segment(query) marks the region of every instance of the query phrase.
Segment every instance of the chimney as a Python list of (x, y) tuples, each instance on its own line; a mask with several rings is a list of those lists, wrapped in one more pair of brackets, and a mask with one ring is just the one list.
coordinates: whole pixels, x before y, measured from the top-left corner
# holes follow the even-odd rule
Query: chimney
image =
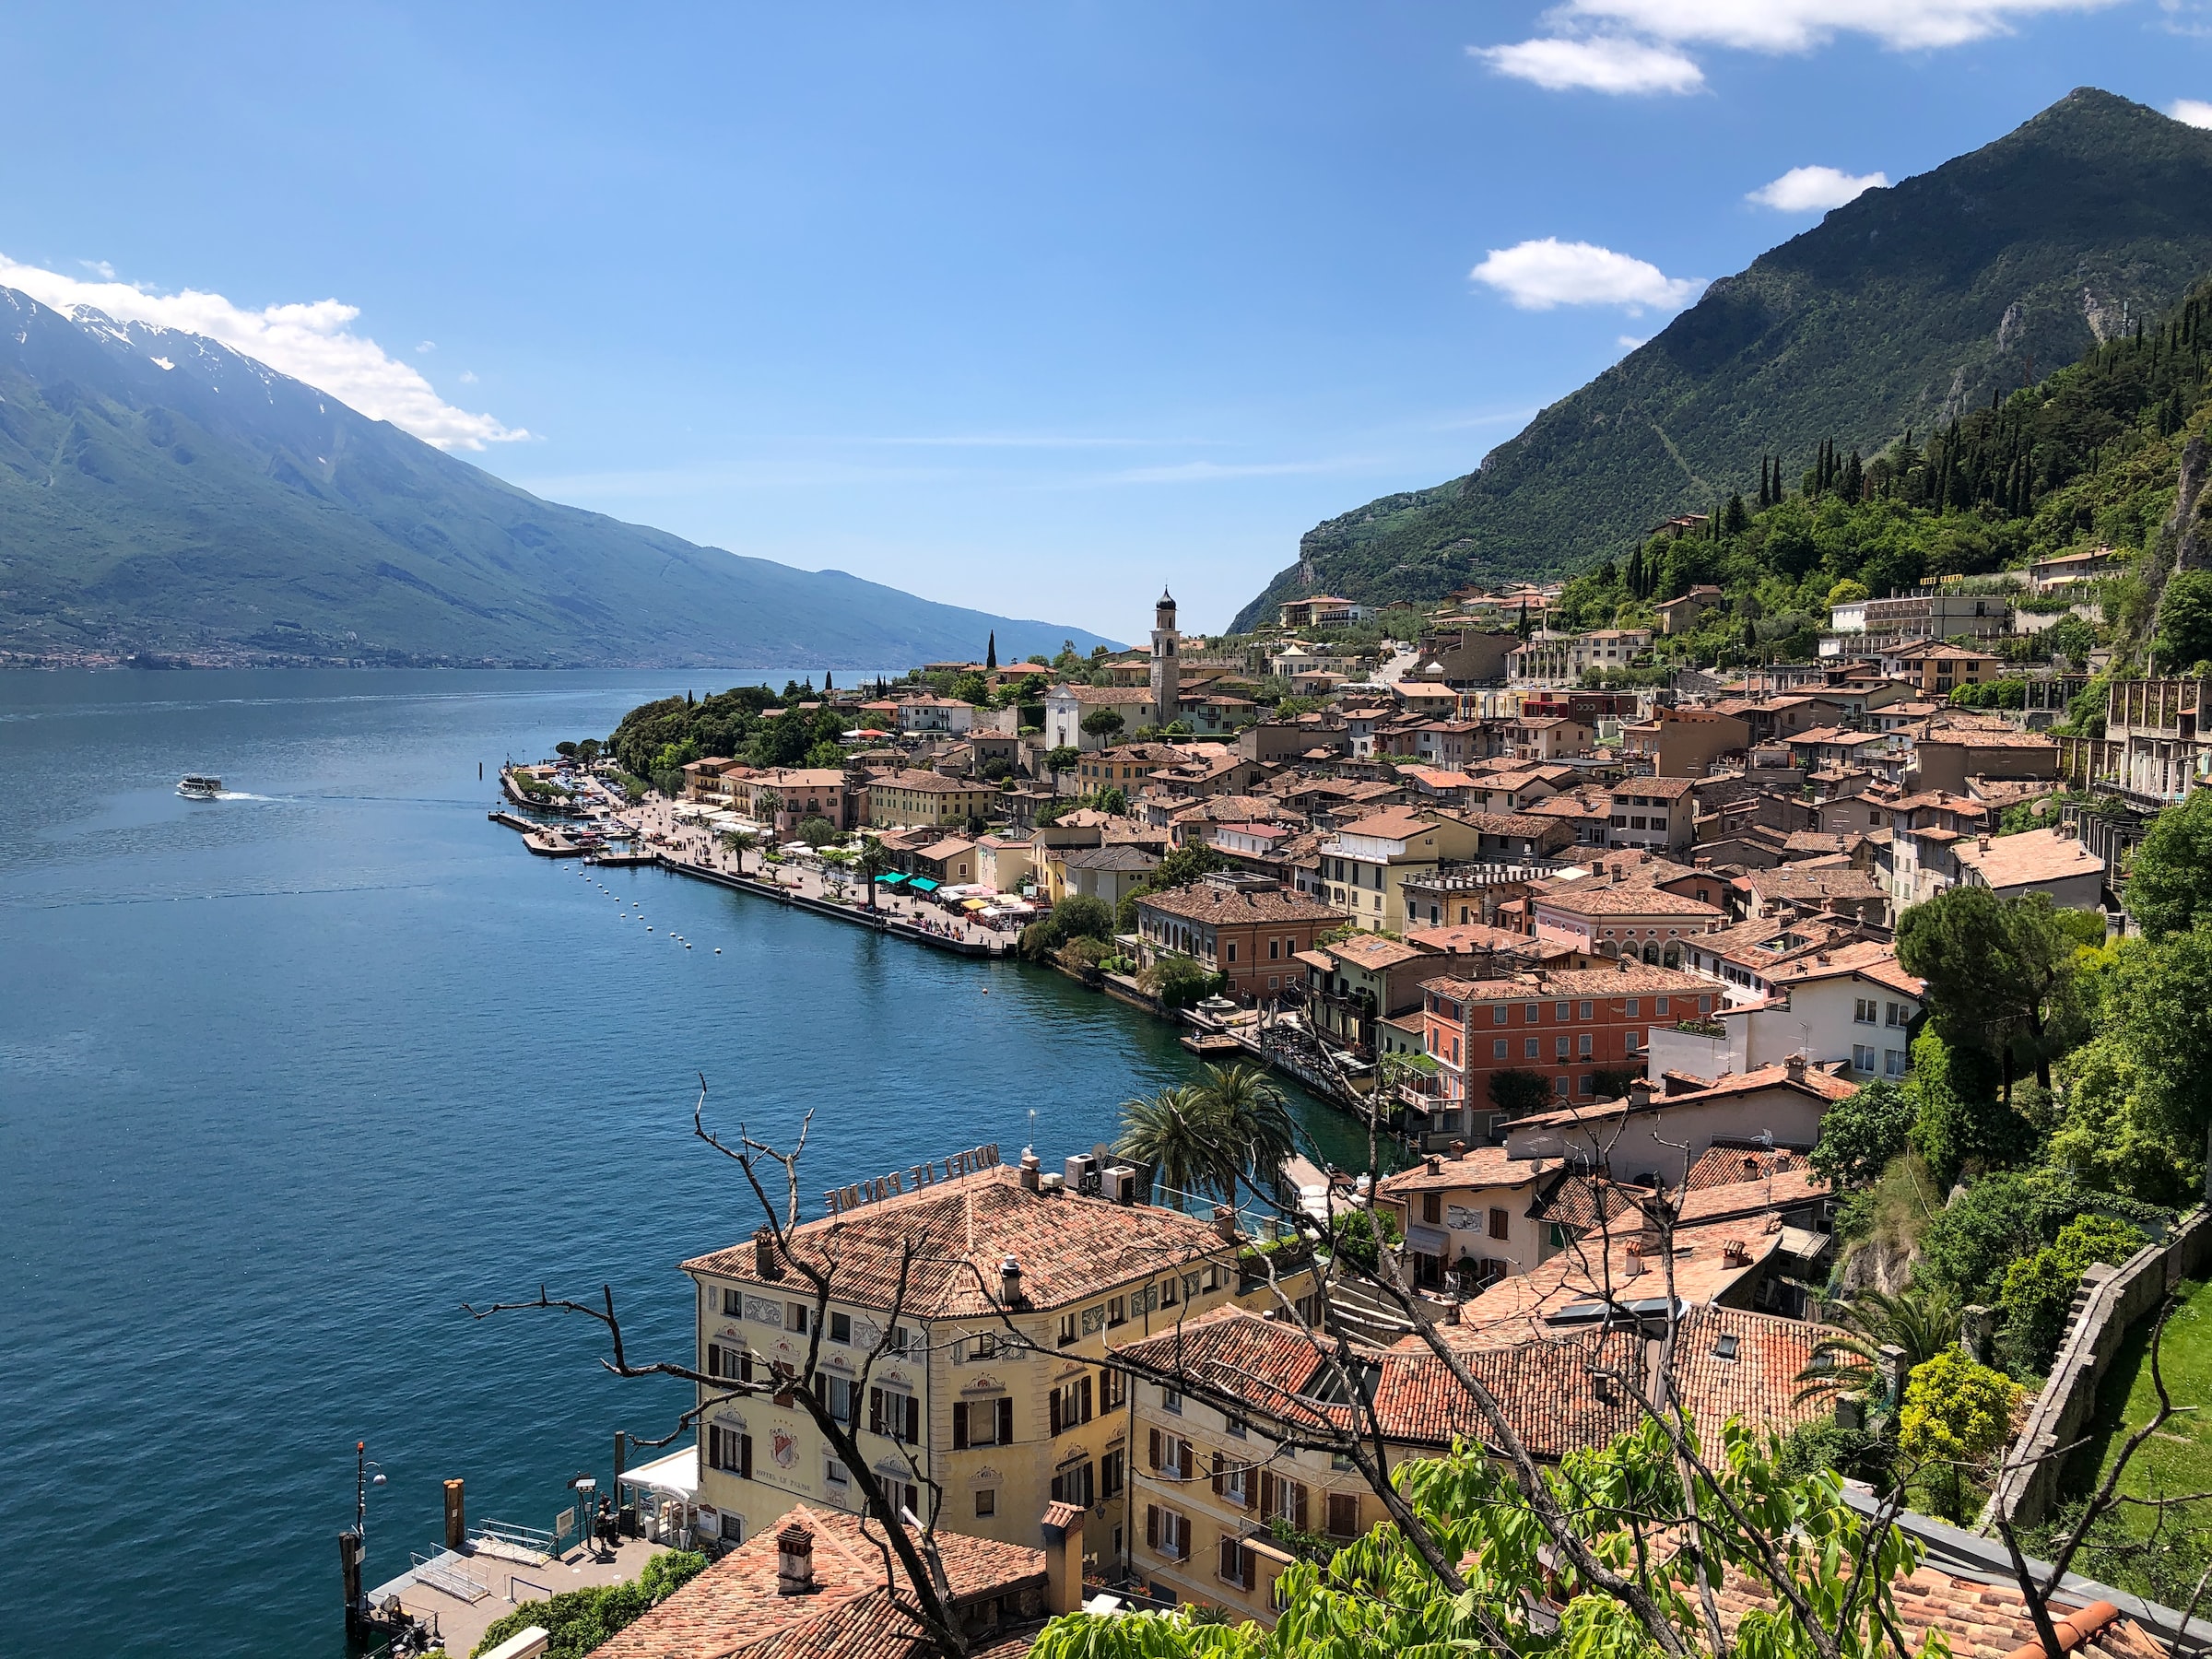
[(1009, 1309), (1019, 1305), (1022, 1298), (1021, 1286), (1021, 1271), (1017, 1258), (1009, 1254), (1003, 1259), (1000, 1270), (1001, 1291), (1000, 1298), (1002, 1306)]
[(1048, 1504), (1042, 1518), (1042, 1533), (1048, 1573), (1047, 1611), (1053, 1616), (1077, 1613), (1081, 1609), (1083, 1594), (1082, 1550), (1085, 1512), (1081, 1506), (1057, 1501)]
[(1216, 1205), (1213, 1208), (1213, 1223), (1218, 1233), (1226, 1241), (1233, 1242), (1239, 1238), (1238, 1212), (1232, 1205)]
[(1801, 1052), (1790, 1055), (1785, 1062), (1785, 1073), (1790, 1082), (1802, 1084), (1806, 1077), (1807, 1057)]
[(1033, 1150), (1025, 1148), (1018, 1164), (1018, 1178), (1021, 1187), (1030, 1192), (1040, 1191), (1041, 1161)]
[(777, 1535), (778, 1559), (777, 1588), (780, 1595), (811, 1594), (817, 1589), (811, 1559), (815, 1535), (803, 1524), (794, 1520)]
[(772, 1228), (764, 1226), (756, 1230), (754, 1239), (755, 1270), (760, 1278), (772, 1280), (780, 1277), (782, 1270), (775, 1253), (775, 1234)]
[(1900, 1399), (1906, 1376), (1908, 1356), (1905, 1349), (1896, 1344), (1887, 1344), (1878, 1348), (1876, 1369), (1887, 1398), (1893, 1403)]
[(1745, 1241), (1740, 1238), (1733, 1238), (1725, 1241), (1723, 1253), (1724, 1265), (1733, 1267), (1745, 1265), (1748, 1260), (1748, 1252)]
[(1648, 1078), (1636, 1078), (1629, 1084), (1627, 1097), (1630, 1109), (1641, 1109), (1649, 1105), (1653, 1096), (1652, 1086)]
[(1635, 1278), (1643, 1275), (1645, 1264), (1641, 1241), (1630, 1241), (1626, 1247), (1624, 1261), (1623, 1277), (1627, 1278)]

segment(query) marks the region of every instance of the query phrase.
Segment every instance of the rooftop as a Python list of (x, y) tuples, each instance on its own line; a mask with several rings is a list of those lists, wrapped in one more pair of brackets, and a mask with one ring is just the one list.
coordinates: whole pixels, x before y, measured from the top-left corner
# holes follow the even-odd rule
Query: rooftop
[(1977, 873), (1991, 888), (2006, 888), (2054, 882), (2089, 876), (2102, 877), (2103, 862), (2080, 841), (2056, 827), (1959, 844), (1955, 854), (1959, 863)]
[(1281, 889), (1256, 891), (1202, 881), (1187, 886), (1141, 897), (1137, 901), (1140, 911), (1147, 910), (1185, 921), (1215, 924), (1229, 924), (1251, 922), (1307, 922), (1340, 924), (1342, 913), (1315, 898)]

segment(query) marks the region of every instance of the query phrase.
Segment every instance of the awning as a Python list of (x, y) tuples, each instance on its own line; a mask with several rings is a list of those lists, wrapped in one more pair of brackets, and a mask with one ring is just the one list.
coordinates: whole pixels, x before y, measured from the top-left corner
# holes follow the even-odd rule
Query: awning
[(698, 1446), (694, 1444), (644, 1465), (624, 1470), (621, 1483), (682, 1497), (687, 1502), (696, 1499), (700, 1479)]
[(940, 884), (932, 878), (921, 877), (910, 877), (908, 884), (912, 889), (927, 893), (936, 891)]
[(963, 910), (979, 911), (986, 908), (988, 903), (985, 900), (975, 898), (971, 898), (961, 900)]
[(908, 876), (902, 873), (894, 873), (877, 877), (875, 884), (880, 888), (893, 887), (907, 883), (909, 879)]
[(1449, 1236), (1442, 1229), (1418, 1223), (1409, 1226), (1406, 1230), (1406, 1242), (1416, 1253), (1440, 1258), (1446, 1256), (1450, 1247)]

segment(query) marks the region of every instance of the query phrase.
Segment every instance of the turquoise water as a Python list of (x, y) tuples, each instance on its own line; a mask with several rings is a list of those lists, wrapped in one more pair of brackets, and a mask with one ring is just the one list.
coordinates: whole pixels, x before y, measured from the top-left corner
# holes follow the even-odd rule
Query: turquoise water
[[(679, 1354), (691, 1324), (678, 1259), (748, 1234), (756, 1217), (735, 1171), (689, 1135), (700, 1072), (715, 1122), (785, 1140), (812, 1108), (808, 1192), (983, 1142), (1036, 1143), (1049, 1162), (1112, 1135), (1115, 1105), (1194, 1070), (1169, 1030), (1047, 971), (963, 960), (651, 870), (595, 873), (524, 854), (514, 833), (487, 821), (498, 761), (606, 731), (644, 699), (732, 682), (696, 671), (670, 674), (212, 673), (0, 676), (0, 1651), (57, 1655), (340, 1653), (336, 1532), (352, 1519), (354, 1441), (364, 1438), (389, 1477), (371, 1497), (369, 1582), (394, 1574), (439, 1535), (440, 1481), (465, 1477), (472, 1516), (547, 1525), (575, 1472), (606, 1473), (613, 1432), (666, 1433), (683, 1392), (600, 1372), (594, 1330), (538, 1314), (473, 1323), (462, 1302), (613, 1288), (635, 1352)], [(1308, 1103), (1303, 1115), (1340, 1161), (1356, 1161), (1347, 1124)], [(194, 804), (173, 794), (183, 772), (215, 772), (239, 798)]]

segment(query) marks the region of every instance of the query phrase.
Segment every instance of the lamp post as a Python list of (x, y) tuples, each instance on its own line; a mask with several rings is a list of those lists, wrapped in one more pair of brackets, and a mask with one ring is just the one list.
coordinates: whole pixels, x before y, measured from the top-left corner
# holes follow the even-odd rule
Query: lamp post
[(346, 1605), (346, 1622), (349, 1641), (359, 1642), (365, 1630), (368, 1610), (361, 1578), (361, 1566), (366, 1555), (365, 1539), (366, 1494), (370, 1486), (385, 1486), (387, 1478), (378, 1464), (365, 1457), (365, 1441), (357, 1441), (357, 1482), (356, 1518), (352, 1528), (340, 1534), (341, 1564)]

